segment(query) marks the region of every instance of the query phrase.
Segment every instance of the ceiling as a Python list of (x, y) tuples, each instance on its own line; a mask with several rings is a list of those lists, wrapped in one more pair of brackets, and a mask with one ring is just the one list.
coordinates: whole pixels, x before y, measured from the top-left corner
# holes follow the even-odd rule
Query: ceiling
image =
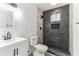
[(55, 5), (50, 4), (52, 3), (36, 3), (36, 4), (38, 7), (39, 8), (43, 11), (49, 10), (55, 8), (63, 6), (69, 4), (67, 3), (58, 3)]

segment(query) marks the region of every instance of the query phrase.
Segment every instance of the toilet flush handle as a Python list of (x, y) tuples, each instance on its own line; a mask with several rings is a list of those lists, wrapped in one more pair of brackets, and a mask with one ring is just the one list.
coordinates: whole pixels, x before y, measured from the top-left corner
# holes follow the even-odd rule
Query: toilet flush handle
[(79, 22), (75, 23), (78, 24), (79, 24)]

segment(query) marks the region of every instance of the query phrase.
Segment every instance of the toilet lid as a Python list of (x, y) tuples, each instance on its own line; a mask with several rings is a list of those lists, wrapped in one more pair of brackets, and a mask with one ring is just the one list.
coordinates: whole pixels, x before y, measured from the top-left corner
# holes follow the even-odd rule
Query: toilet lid
[(46, 45), (40, 44), (36, 44), (38, 45), (33, 46), (39, 50), (48, 50), (48, 47)]

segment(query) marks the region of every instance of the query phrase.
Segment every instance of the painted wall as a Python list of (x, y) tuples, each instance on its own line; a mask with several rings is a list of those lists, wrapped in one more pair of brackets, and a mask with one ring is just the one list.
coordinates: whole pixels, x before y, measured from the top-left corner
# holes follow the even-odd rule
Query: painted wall
[(69, 50), (71, 54), (72, 56), (73, 54), (73, 4), (69, 4)]
[[(28, 3), (30, 4), (26, 3), (28, 4), (22, 3), (18, 3), (20, 4), (17, 4), (19, 9), (21, 10), (22, 14), (22, 18), (18, 19), (15, 19), (15, 28), (16, 26), (15, 31), (16, 31), (18, 36), (24, 37), (28, 37), (36, 35), (36, 19), (37, 11), (36, 6), (37, 5), (33, 4)], [(19, 15), (18, 14), (18, 16), (19, 16)]]
[[(72, 10), (70, 11), (73, 11), (72, 17), (73, 15), (72, 19), (73, 25), (72, 23), (73, 27), (73, 49), (72, 47), (73, 51), (73, 55), (75, 56), (79, 56), (79, 24), (77, 24), (79, 21), (79, 4), (72, 4)], [(71, 33), (71, 35), (72, 35), (72, 34)]]
[(75, 3), (77, 4), (73, 3), (75, 4), (70, 4), (70, 28), (69, 26), (70, 30), (70, 51), (71, 55), (75, 56), (79, 56), (79, 23), (78, 25), (79, 21), (79, 4)]

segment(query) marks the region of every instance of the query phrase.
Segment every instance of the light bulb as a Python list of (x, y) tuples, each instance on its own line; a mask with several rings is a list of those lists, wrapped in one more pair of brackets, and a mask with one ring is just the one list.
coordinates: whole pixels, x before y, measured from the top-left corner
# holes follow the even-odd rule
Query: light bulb
[(58, 3), (51, 3), (51, 5), (56, 5)]

